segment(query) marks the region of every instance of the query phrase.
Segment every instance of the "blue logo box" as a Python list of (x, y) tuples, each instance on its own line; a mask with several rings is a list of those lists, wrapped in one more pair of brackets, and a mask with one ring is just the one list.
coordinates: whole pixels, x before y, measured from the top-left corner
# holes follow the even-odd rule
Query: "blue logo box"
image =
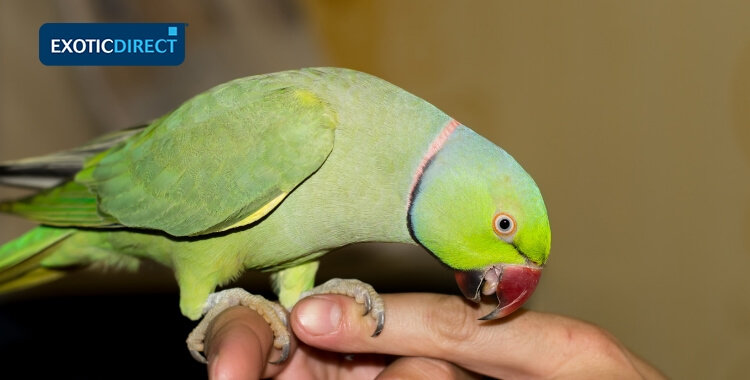
[(185, 23), (46, 23), (39, 28), (39, 59), (44, 65), (53, 66), (178, 66), (185, 60)]

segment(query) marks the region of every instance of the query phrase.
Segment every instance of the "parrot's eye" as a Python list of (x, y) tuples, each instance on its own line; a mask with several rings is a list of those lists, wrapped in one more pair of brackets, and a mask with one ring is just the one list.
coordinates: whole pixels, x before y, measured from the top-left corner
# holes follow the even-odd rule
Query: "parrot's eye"
[(496, 234), (501, 237), (507, 237), (511, 235), (515, 232), (516, 228), (516, 224), (514, 218), (510, 215), (503, 213), (499, 213), (494, 216), (493, 222), (493, 228)]

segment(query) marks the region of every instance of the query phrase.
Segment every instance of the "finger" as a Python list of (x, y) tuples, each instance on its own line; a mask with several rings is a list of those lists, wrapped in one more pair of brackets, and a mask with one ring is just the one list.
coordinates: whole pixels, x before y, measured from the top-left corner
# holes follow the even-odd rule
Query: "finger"
[[(383, 294), (387, 316), (385, 328), (378, 337), (371, 337), (375, 324), (374, 318), (362, 317), (362, 307), (348, 297), (329, 295), (314, 296), (301, 300), (293, 310), (291, 317), (292, 326), (298, 338), (311, 346), (338, 352), (367, 352), (406, 356), (420, 356), (446, 360), (473, 371), (497, 377), (508, 378), (537, 376), (542, 377), (558, 372), (572, 356), (579, 355), (581, 346), (586, 346), (588, 337), (601, 336), (601, 330), (582, 322), (555, 315), (530, 312), (518, 312), (500, 320), (486, 322), (477, 320), (492, 309), (491, 305), (476, 307), (455, 296), (431, 294)], [(604, 343), (606, 339), (592, 339)]]
[(292, 327), (299, 339), (311, 345), (326, 349), (338, 349), (344, 352), (372, 352), (405, 356), (430, 356), (454, 348), (455, 344), (472, 336), (480, 314), (455, 297), (431, 294), (383, 294), (386, 311), (386, 323), (383, 332), (376, 338), (371, 337), (375, 324), (374, 319), (362, 315), (362, 307), (349, 297), (333, 295), (321, 295), (309, 297), (299, 301), (292, 311), (291, 316)]
[(239, 306), (230, 308), (218, 315), (208, 328), (205, 341), (209, 375), (210, 379), (257, 379), (275, 376), (284, 366), (269, 364), (269, 358), (273, 351), (273, 334), (267, 322), (256, 312), (246, 307)]
[(282, 380), (315, 379), (374, 379), (386, 366), (386, 359), (385, 355), (366, 354), (348, 355), (336, 352), (325, 351), (302, 344), (297, 349), (284, 370), (273, 379)]
[(379, 380), (402, 379), (417, 379), (446, 380), (480, 379), (481, 376), (469, 372), (461, 368), (446, 361), (435, 359), (420, 357), (401, 357), (393, 362), (380, 373), (377, 378)]

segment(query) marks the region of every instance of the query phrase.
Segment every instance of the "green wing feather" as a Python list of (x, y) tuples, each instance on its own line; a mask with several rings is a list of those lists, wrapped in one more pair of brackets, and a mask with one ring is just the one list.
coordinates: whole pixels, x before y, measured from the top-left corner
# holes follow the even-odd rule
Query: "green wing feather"
[(320, 167), (332, 150), (336, 122), (334, 113), (314, 94), (278, 76), (262, 76), (242, 79), (222, 85), (192, 99), (170, 114), (154, 122), (147, 129), (118, 146), (91, 158), (74, 179), (96, 193), (100, 214), (111, 216), (124, 226), (162, 230), (176, 237), (209, 233), (251, 223), (267, 214), (292, 190)]
[(38, 193), (20, 200), (0, 202), (0, 212), (13, 213), (46, 225), (70, 227), (115, 227), (120, 226), (116, 218), (99, 212), (96, 197), (86, 186), (70, 180), (82, 168), (84, 163), (93, 156), (110, 149), (148, 127), (144, 125), (113, 132), (97, 138), (80, 147), (43, 156), (0, 163), (0, 184), (40, 189)]

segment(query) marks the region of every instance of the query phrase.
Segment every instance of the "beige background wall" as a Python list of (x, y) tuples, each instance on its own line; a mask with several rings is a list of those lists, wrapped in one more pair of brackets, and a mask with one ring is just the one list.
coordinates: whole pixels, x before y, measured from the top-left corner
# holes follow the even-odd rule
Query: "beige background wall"
[[(744, 379), (750, 369), (750, 283), (747, 276), (750, 259), (750, 3), (739, 1), (518, 2), (514, 1), (312, 1), (182, 2), (176, 11), (167, 1), (159, 8), (148, 2), (111, 2), (108, 8), (85, 2), (2, 2), (0, 29), (0, 159), (18, 158), (72, 146), (106, 129), (123, 127), (158, 116), (189, 96), (234, 77), (313, 65), (345, 66), (376, 74), (430, 101), (510, 152), (534, 176), (546, 200), (553, 228), (553, 250), (543, 281), (528, 307), (582, 318), (609, 329), (631, 348), (675, 379)], [(37, 61), (37, 27), (51, 21), (127, 21), (188, 21), (188, 56), (179, 68), (46, 68)], [(410, 271), (450, 282), (450, 276), (419, 251), (386, 245), (368, 249), (386, 251), (380, 266), (408, 278)], [(347, 252), (328, 260), (336, 275), (360, 274), (369, 270)], [(87, 291), (92, 281), (106, 289), (132, 289), (123, 285), (101, 285), (114, 280), (83, 274), (68, 282), (68, 291)], [(154, 287), (174, 288), (168, 273), (157, 270), (139, 278), (138, 292)], [(29, 226), (4, 215), (0, 219), (0, 242), (6, 242)], [(62, 292), (48, 287), (34, 297)], [(402, 257), (403, 268), (386, 268)]]

